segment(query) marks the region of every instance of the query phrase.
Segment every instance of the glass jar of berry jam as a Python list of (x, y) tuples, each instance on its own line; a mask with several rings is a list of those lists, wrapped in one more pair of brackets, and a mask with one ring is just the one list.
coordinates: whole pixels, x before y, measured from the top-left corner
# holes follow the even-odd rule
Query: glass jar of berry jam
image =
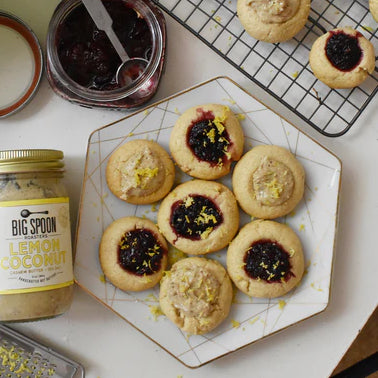
[(166, 43), (166, 28), (163, 13), (149, 0), (102, 0), (113, 21), (113, 28), (129, 56), (145, 58), (149, 62), (144, 72), (131, 84), (127, 86), (121, 86), (116, 81), (116, 72), (121, 63), (120, 59), (105, 33), (98, 29), (80, 0), (67, 0), (61, 2), (56, 9), (50, 22), (47, 40), (47, 77), (54, 91), (62, 97), (70, 101), (84, 106), (93, 107), (130, 109), (139, 107), (150, 99), (156, 92), (163, 69)]

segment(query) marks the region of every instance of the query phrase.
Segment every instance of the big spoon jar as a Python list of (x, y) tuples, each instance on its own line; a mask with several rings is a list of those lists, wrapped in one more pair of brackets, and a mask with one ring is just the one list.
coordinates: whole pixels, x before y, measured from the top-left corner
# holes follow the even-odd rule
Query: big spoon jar
[(62, 182), (64, 167), (62, 151), (53, 150), (36, 150), (12, 150), (0, 151), (0, 321), (28, 321), (57, 316), (68, 310), (72, 301), (73, 289), (73, 274), (71, 232), (69, 212), (69, 201), (66, 190)]
[(54, 91), (67, 100), (84, 106), (105, 108), (132, 109), (139, 107), (149, 100), (156, 92), (164, 66), (166, 35), (165, 19), (161, 11), (149, 0), (101, 0), (113, 21), (113, 28), (123, 46), (131, 58), (137, 57), (145, 59), (149, 62), (143, 74), (138, 73), (131, 84), (124, 86), (117, 83), (116, 78), (117, 69), (121, 64), (121, 60), (104, 32), (98, 29), (80, 0), (68, 0), (60, 3), (56, 9), (50, 22), (47, 40), (47, 77)]

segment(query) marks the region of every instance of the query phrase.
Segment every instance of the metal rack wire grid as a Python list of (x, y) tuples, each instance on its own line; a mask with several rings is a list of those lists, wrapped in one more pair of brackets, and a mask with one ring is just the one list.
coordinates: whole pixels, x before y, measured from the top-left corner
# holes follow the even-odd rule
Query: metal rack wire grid
[(323, 135), (335, 137), (345, 134), (355, 122), (378, 91), (378, 76), (377, 69), (358, 87), (351, 89), (332, 89), (316, 79), (309, 66), (308, 58), (313, 42), (324, 33), (337, 27), (350, 26), (360, 31), (373, 45), (378, 52), (378, 33), (377, 24), (370, 14), (368, 0), (312, 0), (310, 16), (304, 28), (292, 39), (283, 43), (272, 44), (259, 41), (249, 36), (240, 23), (236, 13), (237, 0), (154, 0), (156, 4), (174, 18), (245, 75)]

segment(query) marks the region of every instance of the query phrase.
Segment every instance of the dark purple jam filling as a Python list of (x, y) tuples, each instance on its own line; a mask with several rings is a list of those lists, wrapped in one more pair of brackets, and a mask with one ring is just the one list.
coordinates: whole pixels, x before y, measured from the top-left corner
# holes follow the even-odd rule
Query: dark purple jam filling
[(269, 240), (263, 239), (254, 242), (244, 256), (244, 269), (248, 276), (254, 279), (260, 279), (269, 283), (287, 281), (294, 274), (290, 271), (291, 267), (289, 259), (289, 255), (279, 243)]
[[(59, 28), (57, 40), (57, 52), (63, 68), (69, 77), (77, 83), (85, 87), (96, 90), (110, 90), (120, 87), (116, 82), (115, 74), (121, 62), (119, 57), (105, 33), (98, 30), (84, 6), (80, 4), (69, 14)], [(113, 28), (130, 57), (141, 57), (149, 60), (152, 48), (152, 40), (151, 33), (147, 24), (143, 18), (139, 18), (137, 13), (120, 0), (102, 1), (113, 20)]]
[(200, 195), (192, 195), (187, 197), (185, 201), (176, 201), (172, 206), (170, 221), (170, 224), (174, 231), (178, 236), (194, 240), (198, 240), (204, 237), (223, 222), (223, 217), (221, 211), (211, 199)]
[(361, 60), (362, 56), (362, 51), (357, 38), (359, 35), (358, 33), (357, 36), (352, 36), (344, 33), (344, 32), (339, 31), (337, 32), (330, 32), (330, 36), (327, 41), (326, 46), (326, 53), (327, 57), (334, 67), (342, 71), (349, 71), (353, 69), (358, 65)]
[(205, 161), (213, 165), (221, 164), (227, 157), (226, 153), (230, 144), (228, 133), (224, 128), (221, 132), (213, 122), (214, 116), (210, 119), (203, 119), (195, 122), (189, 127), (187, 135), (187, 143), (194, 154), (199, 160)]
[(118, 262), (123, 269), (139, 276), (153, 274), (159, 270), (161, 266), (161, 261), (163, 257), (167, 252), (160, 244), (154, 234), (150, 231), (146, 229), (138, 229), (129, 231), (124, 234), (121, 239), (118, 246)]

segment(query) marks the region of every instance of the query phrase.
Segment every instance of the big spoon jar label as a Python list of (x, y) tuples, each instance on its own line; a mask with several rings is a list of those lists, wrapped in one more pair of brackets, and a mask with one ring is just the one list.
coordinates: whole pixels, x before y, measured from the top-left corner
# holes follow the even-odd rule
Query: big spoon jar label
[(46, 290), (63, 287), (72, 284), (72, 260), (68, 198), (62, 197), (31, 200), (0, 202), (0, 294), (7, 294)]

